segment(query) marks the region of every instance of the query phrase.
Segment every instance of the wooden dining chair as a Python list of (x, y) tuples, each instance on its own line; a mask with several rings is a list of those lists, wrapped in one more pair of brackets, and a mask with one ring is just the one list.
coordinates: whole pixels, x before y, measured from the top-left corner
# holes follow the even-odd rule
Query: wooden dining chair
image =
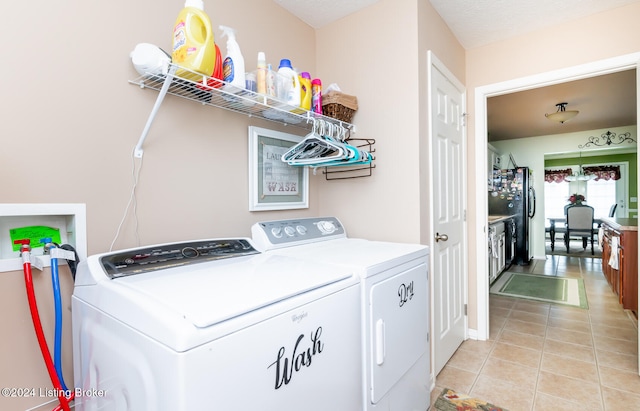
[(567, 253), (570, 253), (570, 241), (572, 237), (577, 237), (582, 239), (583, 249), (586, 250), (588, 239), (591, 243), (591, 254), (594, 255), (594, 232), (593, 228), (594, 218), (594, 211), (593, 207), (585, 205), (575, 205), (567, 209), (567, 220), (565, 238), (564, 236)]

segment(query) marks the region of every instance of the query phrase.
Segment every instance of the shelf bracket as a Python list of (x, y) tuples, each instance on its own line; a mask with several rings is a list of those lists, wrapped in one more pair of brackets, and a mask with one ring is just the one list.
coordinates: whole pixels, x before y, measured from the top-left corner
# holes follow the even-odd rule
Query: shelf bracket
[(161, 104), (173, 80), (175, 72), (177, 67), (172, 65), (165, 79), (162, 87), (157, 98), (152, 110), (137, 144), (134, 150), (134, 156), (137, 158), (142, 158), (143, 154), (143, 151), (142, 147)]

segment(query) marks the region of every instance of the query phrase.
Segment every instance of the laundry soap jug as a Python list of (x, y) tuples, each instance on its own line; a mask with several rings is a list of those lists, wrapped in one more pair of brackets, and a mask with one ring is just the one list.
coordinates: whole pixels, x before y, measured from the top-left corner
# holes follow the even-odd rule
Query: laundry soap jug
[(308, 111), (311, 110), (312, 98), (312, 86), (310, 74), (307, 72), (302, 72), (299, 77), (300, 87), (300, 97), (301, 101), (300, 104), (300, 108)]
[(235, 37), (235, 30), (229, 27), (223, 26), (218, 26), (223, 32), (222, 36), (228, 38), (227, 43), (227, 53), (223, 63), (224, 81), (235, 88), (242, 90), (246, 87), (245, 78), (245, 63), (239, 46)]
[(278, 71), (278, 98), (290, 105), (296, 107), (300, 107), (300, 82), (297, 73), (293, 70), (290, 59), (281, 59)]
[(173, 31), (172, 62), (179, 66), (176, 75), (183, 78), (196, 81), (202, 80), (202, 75), (211, 76), (214, 70), (216, 58), (216, 49), (210, 19), (204, 11), (203, 0), (186, 0), (185, 6), (180, 12), (176, 20)]

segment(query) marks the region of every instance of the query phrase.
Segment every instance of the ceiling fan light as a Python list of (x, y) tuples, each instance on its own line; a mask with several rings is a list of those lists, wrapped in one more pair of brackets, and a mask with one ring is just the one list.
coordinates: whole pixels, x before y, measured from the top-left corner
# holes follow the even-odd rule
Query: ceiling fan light
[(545, 114), (546, 117), (551, 120), (562, 124), (570, 120), (578, 115), (579, 111), (575, 110), (571, 110), (567, 111), (566, 108), (567, 102), (555, 104), (558, 108), (557, 112), (550, 114)]

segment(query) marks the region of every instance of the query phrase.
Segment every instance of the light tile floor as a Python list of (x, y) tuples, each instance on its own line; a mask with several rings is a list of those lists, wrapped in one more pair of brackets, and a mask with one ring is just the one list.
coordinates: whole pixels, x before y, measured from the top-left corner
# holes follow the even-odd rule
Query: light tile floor
[(498, 296), (490, 296), (490, 339), (486, 341), (466, 340), (436, 378), (436, 386), (431, 395), (433, 403), (443, 388), (447, 387), (486, 400), (511, 411), (582, 410), (640, 410), (640, 377), (638, 373), (638, 324), (633, 314), (622, 309), (617, 297), (611, 290), (602, 273), (602, 260), (598, 258), (584, 258), (547, 255), (547, 260), (536, 260), (527, 267), (513, 266), (508, 270), (549, 275), (583, 277), (586, 288), (589, 310)]

